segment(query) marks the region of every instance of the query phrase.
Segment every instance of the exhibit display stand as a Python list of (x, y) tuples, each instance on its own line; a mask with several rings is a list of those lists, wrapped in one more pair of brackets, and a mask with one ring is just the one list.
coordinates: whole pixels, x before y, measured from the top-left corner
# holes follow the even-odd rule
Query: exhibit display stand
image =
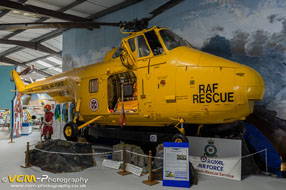
[(32, 133), (32, 127), (31, 122), (24, 122), (26, 123), (22, 123), (22, 134), (20, 135), (28, 135)]
[(21, 130), (22, 134), (20, 135), (28, 135), (32, 133), (32, 126), (31, 117), (32, 119), (31, 113), (27, 110), (23, 110), (22, 127), (22, 132)]
[(163, 186), (182, 187), (189, 188), (190, 186), (190, 182), (189, 161), (189, 143), (182, 143), (164, 142), (164, 151), (163, 172)]

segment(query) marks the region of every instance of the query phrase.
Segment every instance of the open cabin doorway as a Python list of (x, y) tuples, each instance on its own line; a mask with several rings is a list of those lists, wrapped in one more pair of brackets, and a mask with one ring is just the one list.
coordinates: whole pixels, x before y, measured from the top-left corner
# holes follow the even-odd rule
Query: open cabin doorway
[(138, 112), (137, 90), (137, 78), (134, 72), (130, 71), (128, 72), (120, 73), (109, 76), (108, 81), (108, 107), (109, 113), (120, 113), (122, 109), (122, 92), (121, 79), (124, 79), (123, 88), (123, 92), (124, 96), (123, 99), (124, 105), (124, 109), (125, 113), (134, 113)]

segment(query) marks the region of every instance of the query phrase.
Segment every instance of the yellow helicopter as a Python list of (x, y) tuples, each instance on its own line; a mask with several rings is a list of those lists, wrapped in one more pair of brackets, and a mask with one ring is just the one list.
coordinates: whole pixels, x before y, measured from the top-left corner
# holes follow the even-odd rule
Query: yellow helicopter
[[(178, 134), (173, 137), (176, 142), (183, 142), (185, 133), (184, 126), (191, 124), (214, 124), (229, 123), (244, 119), (253, 112), (254, 102), (263, 99), (265, 88), (263, 79), (256, 71), (247, 66), (200, 51), (191, 47), (189, 43), (167, 28), (155, 27), (149, 28), (145, 27), (137, 28), (138, 24), (125, 23), (121, 31), (129, 35), (123, 38), (119, 47), (108, 52), (102, 62), (74, 69), (25, 86), (15, 70), (11, 74), (14, 79), (18, 92), (23, 94), (40, 93), (47, 93), (59, 103), (66, 102), (74, 102), (76, 106), (74, 120), (64, 126), (64, 134), (67, 140), (75, 140), (84, 128), (92, 123), (104, 127), (147, 127), (158, 128), (162, 127), (176, 128)], [(147, 20), (135, 21), (143, 23)], [(130, 31), (124, 32), (128, 27)]]

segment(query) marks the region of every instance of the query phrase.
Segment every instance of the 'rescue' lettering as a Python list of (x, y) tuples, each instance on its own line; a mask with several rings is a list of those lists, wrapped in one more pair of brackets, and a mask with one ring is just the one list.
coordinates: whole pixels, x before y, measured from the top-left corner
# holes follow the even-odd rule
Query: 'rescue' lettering
[(206, 84), (208, 85), (200, 84), (199, 87), (199, 94), (194, 94), (193, 97), (193, 103), (210, 103), (215, 102), (213, 103), (223, 102), (221, 103), (228, 102), (234, 102), (234, 92), (217, 92), (218, 88), (218, 83), (215, 83), (211, 84)]

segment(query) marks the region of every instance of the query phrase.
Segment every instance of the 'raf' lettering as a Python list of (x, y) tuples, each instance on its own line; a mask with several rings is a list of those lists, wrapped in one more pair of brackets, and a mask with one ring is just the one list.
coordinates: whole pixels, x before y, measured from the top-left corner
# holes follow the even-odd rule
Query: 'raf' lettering
[(193, 103), (210, 103), (215, 102), (213, 103), (223, 102), (221, 103), (228, 102), (234, 102), (234, 92), (217, 92), (218, 88), (218, 83), (215, 83), (211, 84), (206, 84), (208, 85), (200, 84), (199, 87), (199, 94), (194, 94), (193, 97)]

